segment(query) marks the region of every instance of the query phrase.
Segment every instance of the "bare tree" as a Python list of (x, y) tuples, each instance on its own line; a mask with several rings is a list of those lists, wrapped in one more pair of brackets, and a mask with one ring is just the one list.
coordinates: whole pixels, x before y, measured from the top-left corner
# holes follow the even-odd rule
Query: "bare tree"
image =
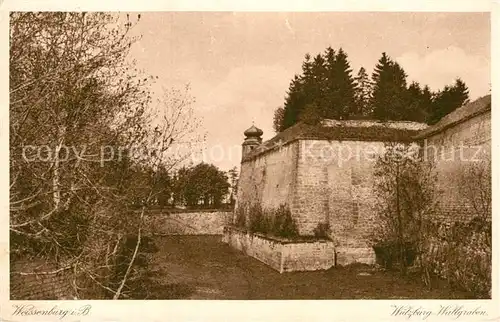
[(433, 187), (435, 178), (432, 174), (432, 166), (419, 160), (418, 147), (407, 144), (391, 144), (386, 145), (385, 153), (377, 160), (375, 167), (375, 191), (378, 197), (379, 229), (377, 233), (375, 250), (385, 256), (389, 267), (393, 259), (399, 262), (401, 272), (405, 275), (407, 267), (420, 251), (422, 244), (422, 225), (435, 208), (434, 193)]
[[(86, 296), (82, 280), (89, 280), (116, 298), (124, 295), (124, 288), (140, 244), (142, 221), (148, 202), (144, 204), (138, 217), (131, 202), (144, 194), (149, 201), (154, 195), (155, 169), (161, 164), (172, 167), (183, 158), (177, 153), (173, 153), (174, 142), (185, 138), (198, 124), (191, 119), (193, 101), (188, 90), (167, 92), (156, 109), (152, 106), (152, 96), (149, 90), (153, 77), (143, 75), (126, 59), (129, 49), (137, 39), (128, 35), (135, 24), (129, 16), (97, 13), (61, 13), (12, 13), (10, 24), (10, 176), (10, 207), (11, 259), (33, 257), (59, 262), (64, 269), (73, 269), (75, 277), (74, 288), (81, 298)], [(115, 284), (111, 281), (117, 256), (124, 239), (129, 234), (137, 235), (137, 244), (128, 268)], [(159, 107), (164, 114), (159, 116)]]
[(483, 220), (491, 220), (492, 209), (491, 204), (492, 201), (491, 196), (492, 191), (491, 172), (491, 161), (489, 157), (477, 162), (470, 162), (464, 165), (459, 177), (459, 184), (458, 188), (461, 195), (471, 207), (471, 209), (475, 216)]

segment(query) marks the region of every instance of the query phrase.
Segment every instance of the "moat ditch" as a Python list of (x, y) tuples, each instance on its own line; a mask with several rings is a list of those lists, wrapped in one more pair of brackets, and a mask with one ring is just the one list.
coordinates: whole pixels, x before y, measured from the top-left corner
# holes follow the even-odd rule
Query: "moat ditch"
[(233, 299), (237, 300), (282, 299), (462, 299), (471, 298), (468, 294), (451, 289), (445, 283), (428, 290), (419, 279), (403, 278), (396, 272), (386, 271), (369, 265), (353, 265), (345, 267), (336, 267), (325, 271), (278, 273), (264, 264), (233, 249), (221, 242), (221, 236), (197, 235), (199, 236), (164, 236), (151, 238), (141, 254), (141, 261), (146, 261), (144, 277), (129, 288), (134, 289), (129, 298), (136, 299)]

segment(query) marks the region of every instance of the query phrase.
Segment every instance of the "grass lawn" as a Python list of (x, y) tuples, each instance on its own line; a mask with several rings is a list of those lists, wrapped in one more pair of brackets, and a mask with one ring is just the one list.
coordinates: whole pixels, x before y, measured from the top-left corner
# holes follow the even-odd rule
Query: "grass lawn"
[(262, 299), (447, 299), (468, 298), (467, 294), (455, 291), (443, 285), (430, 291), (419, 281), (400, 277), (394, 272), (388, 272), (364, 265), (357, 265), (345, 268), (335, 268), (325, 271), (284, 273), (280, 274), (257, 260), (244, 255), (221, 242), (221, 236), (169, 236), (167, 237), (155, 237), (154, 241), (159, 251), (148, 255), (150, 281), (147, 286), (148, 290), (146, 298), (153, 299), (236, 299), (240, 300), (253, 299), (257, 300)]

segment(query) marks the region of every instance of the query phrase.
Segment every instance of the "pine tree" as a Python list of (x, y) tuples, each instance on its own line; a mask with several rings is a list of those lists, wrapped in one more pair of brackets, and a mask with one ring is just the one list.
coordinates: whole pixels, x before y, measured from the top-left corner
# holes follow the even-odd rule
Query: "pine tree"
[(372, 111), (371, 105), (370, 103), (372, 91), (372, 84), (366, 71), (364, 67), (361, 67), (359, 70), (357, 75), (355, 79), (356, 90), (355, 91), (355, 100), (358, 107), (358, 114), (364, 116), (371, 115)]
[(336, 53), (329, 47), (325, 54), (327, 80), (326, 81), (326, 88), (325, 101), (323, 104), (325, 107), (324, 117), (334, 119), (347, 119), (352, 115), (357, 114), (357, 109), (355, 97), (355, 84), (351, 73), (352, 73), (345, 51), (341, 48)]
[(305, 54), (305, 59), (302, 66), (303, 73), (302, 78), (303, 89), (306, 101), (304, 105), (315, 103), (321, 99), (322, 85), (322, 80), (324, 77), (324, 63), (323, 58), (319, 55), (315, 56), (312, 61), (310, 54)]
[(336, 55), (335, 64), (335, 79), (338, 83), (338, 101), (333, 103), (338, 106), (339, 111), (341, 119), (348, 119), (352, 115), (358, 114), (358, 109), (355, 100), (355, 85), (354, 80), (352, 76), (352, 70), (349, 63), (347, 59), (347, 55), (341, 47)]
[(424, 86), (423, 90), (418, 82), (412, 82), (408, 88), (408, 102), (407, 109), (405, 113), (405, 119), (410, 121), (421, 122), (426, 122), (431, 104), (432, 104), (432, 94), (428, 86)]
[(276, 134), (282, 131), (283, 131), (283, 126), (285, 114), (285, 110), (283, 107), (279, 107), (275, 110), (273, 120), (273, 128)]
[(306, 98), (303, 87), (303, 79), (296, 74), (291, 82), (285, 100), (282, 124), (279, 131), (282, 131), (298, 122), (300, 112), (304, 107), (306, 103)]
[(450, 86), (448, 85), (444, 87), (444, 89), (436, 93), (432, 102), (428, 120), (428, 124), (434, 124), (440, 120), (443, 117), (458, 108), (469, 102), (469, 92), (467, 87), (465, 83), (459, 78), (457, 78), (454, 85)]
[(372, 77), (375, 83), (372, 97), (373, 115), (376, 119), (385, 120), (407, 120), (408, 116), (406, 115), (407, 107), (409, 100), (406, 81), (407, 75), (399, 64), (393, 61), (384, 53), (383, 53), (376, 67)]
[(316, 104), (320, 109), (324, 108), (326, 89), (327, 74), (326, 71), (326, 64), (325, 60), (322, 55), (318, 54), (314, 59), (312, 66), (312, 77), (313, 77), (311, 85), (312, 89), (312, 93), (310, 93), (312, 99), (311, 103)]
[(336, 55), (335, 51), (330, 45), (325, 51), (324, 55), (326, 66), (333, 66), (334, 62), (335, 64), (335, 59)]
[(382, 55), (377, 64), (372, 75), (372, 81), (374, 84), (378, 82), (380, 78), (382, 71), (387, 70), (387, 69), (392, 63), (392, 62), (388, 55), (384, 52), (383, 51)]
[(300, 76), (303, 86), (304, 94), (306, 97), (307, 103), (311, 102), (313, 98), (312, 95), (314, 91), (313, 86), (314, 81), (313, 68), (313, 62), (311, 61), (311, 57), (309, 53), (308, 52), (305, 56), (304, 62), (302, 64), (302, 73), (301, 78)]

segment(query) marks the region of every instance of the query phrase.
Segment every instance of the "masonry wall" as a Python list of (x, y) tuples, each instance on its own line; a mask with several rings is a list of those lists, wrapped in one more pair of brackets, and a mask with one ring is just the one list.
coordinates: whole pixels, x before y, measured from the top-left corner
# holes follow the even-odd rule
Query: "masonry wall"
[(296, 271), (306, 271), (325, 270), (330, 268), (335, 265), (335, 250), (333, 242), (325, 240), (317, 240), (306, 242), (298, 242), (283, 241), (258, 234), (252, 234), (234, 227), (227, 227), (224, 234), (223, 242), (228, 243), (231, 247), (241, 251), (250, 256), (264, 263), (280, 273)]
[(297, 219), (300, 234), (311, 235), (319, 223), (330, 223), (331, 235), (337, 247), (337, 263), (343, 265), (355, 261), (370, 264), (374, 262), (374, 253), (370, 243), (375, 227), (375, 204), (373, 188), (374, 182), (373, 172), (376, 159), (384, 149), (384, 143), (380, 142), (347, 141), (301, 140), (298, 159), (297, 193), (293, 202), (292, 212)]
[(293, 195), (296, 175), (296, 166), (298, 150), (298, 142), (293, 142), (278, 148), (260, 155), (254, 159), (242, 162), (238, 188), (237, 203), (236, 208), (247, 206), (259, 202), (264, 209), (273, 209), (277, 208), (282, 204), (290, 204)]
[(478, 193), (484, 188), (480, 186), (478, 176), (472, 176), (473, 180), (467, 180), (469, 173), (484, 169), (491, 168), (491, 112), (486, 112), (426, 138), (422, 140), (424, 159), (432, 161), (433, 166), (437, 180), (437, 186), (436, 200), (439, 206), (439, 210), (436, 214), (436, 220), (453, 221), (466, 221), (477, 215), (471, 200), (478, 202)]
[(196, 212), (164, 213), (160, 212), (151, 214), (145, 217), (145, 222), (146, 232), (156, 235), (222, 235), (224, 226), (231, 222), (232, 212), (228, 211), (200, 211)]
[(384, 148), (384, 144), (380, 142), (347, 141), (303, 140), (300, 145), (298, 167), (297, 192), (293, 209), (298, 218), (299, 226), (302, 234), (312, 234), (318, 223), (329, 222), (336, 240), (342, 245), (352, 247), (360, 247), (366, 244), (363, 240), (372, 229), (374, 209), (373, 182), (373, 168), (377, 157)]
[(10, 300), (68, 300), (73, 299), (74, 294), (71, 283), (71, 270), (65, 270), (49, 274), (48, 273), (58, 271), (59, 267), (54, 262), (53, 264), (40, 261), (28, 261), (18, 261), (11, 263), (10, 290)]

